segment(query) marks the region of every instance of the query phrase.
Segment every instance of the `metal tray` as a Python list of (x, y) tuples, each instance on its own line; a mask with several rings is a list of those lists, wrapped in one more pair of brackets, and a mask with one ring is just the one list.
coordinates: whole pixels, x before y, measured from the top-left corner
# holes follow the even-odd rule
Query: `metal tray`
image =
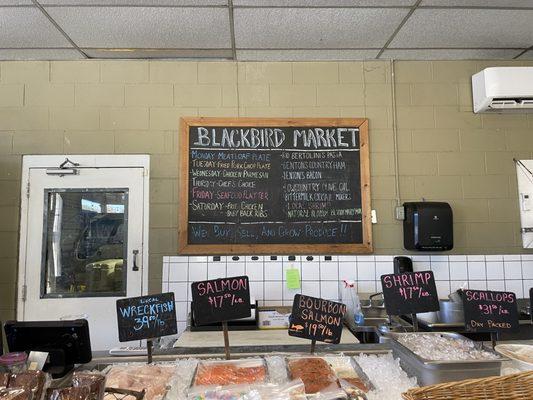
[[(417, 377), (418, 383), (422, 386), (446, 382), (475, 378), (479, 378), (497, 375), (500, 375), (501, 363), (507, 359), (480, 344), (479, 347), (496, 355), (499, 358), (492, 360), (460, 360), (456, 361), (442, 360), (429, 360), (421, 357), (405, 346), (398, 342), (399, 338), (407, 333), (392, 333), (387, 336), (392, 337), (391, 346), (395, 357), (399, 357), (401, 366), (409, 375)], [(422, 332), (419, 334), (447, 336), (456, 339), (474, 342), (469, 339), (459, 334), (451, 332)]]

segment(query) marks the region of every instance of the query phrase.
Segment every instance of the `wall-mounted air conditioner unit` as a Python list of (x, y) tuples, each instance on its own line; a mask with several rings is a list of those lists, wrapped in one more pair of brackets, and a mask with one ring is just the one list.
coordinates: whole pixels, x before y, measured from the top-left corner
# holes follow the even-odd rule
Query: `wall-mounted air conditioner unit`
[(473, 109), (475, 113), (492, 112), (500, 113), (515, 112), (533, 112), (533, 67), (494, 67), (487, 68), (472, 76)]

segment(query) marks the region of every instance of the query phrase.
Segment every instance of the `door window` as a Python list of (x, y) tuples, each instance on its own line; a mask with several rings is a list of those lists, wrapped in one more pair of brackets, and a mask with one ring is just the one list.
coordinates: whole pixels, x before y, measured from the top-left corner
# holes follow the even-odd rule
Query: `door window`
[(41, 271), (41, 298), (71, 297), (125, 296), (126, 292), (128, 208), (128, 189), (46, 189), (44, 199), (43, 253)]

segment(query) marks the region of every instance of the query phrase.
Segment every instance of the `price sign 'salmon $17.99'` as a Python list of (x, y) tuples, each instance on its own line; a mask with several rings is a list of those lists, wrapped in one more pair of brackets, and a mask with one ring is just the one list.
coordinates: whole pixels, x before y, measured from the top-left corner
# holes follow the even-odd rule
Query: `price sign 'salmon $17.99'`
[(116, 304), (119, 339), (122, 342), (137, 340), (157, 338), (162, 336), (173, 335), (177, 333), (177, 327), (174, 297), (174, 293), (164, 293), (153, 295), (121, 299), (117, 300)]
[(238, 276), (197, 282), (193, 282), (191, 286), (192, 294), (192, 309), (195, 321), (198, 325), (202, 325), (249, 317), (251, 316), (251, 311), (249, 285), (249, 280), (247, 276)]
[(389, 315), (404, 315), (436, 311), (440, 309), (433, 271), (420, 271), (418, 272), (382, 275), (381, 280), (386, 310)]

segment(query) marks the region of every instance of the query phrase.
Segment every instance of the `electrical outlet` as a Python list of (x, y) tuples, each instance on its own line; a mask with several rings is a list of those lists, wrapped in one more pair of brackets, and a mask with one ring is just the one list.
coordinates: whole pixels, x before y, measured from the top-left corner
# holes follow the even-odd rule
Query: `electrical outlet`
[(405, 210), (403, 206), (397, 206), (395, 209), (395, 216), (397, 220), (405, 220)]
[(371, 210), (371, 220), (372, 224), (377, 224), (377, 215), (376, 210)]

